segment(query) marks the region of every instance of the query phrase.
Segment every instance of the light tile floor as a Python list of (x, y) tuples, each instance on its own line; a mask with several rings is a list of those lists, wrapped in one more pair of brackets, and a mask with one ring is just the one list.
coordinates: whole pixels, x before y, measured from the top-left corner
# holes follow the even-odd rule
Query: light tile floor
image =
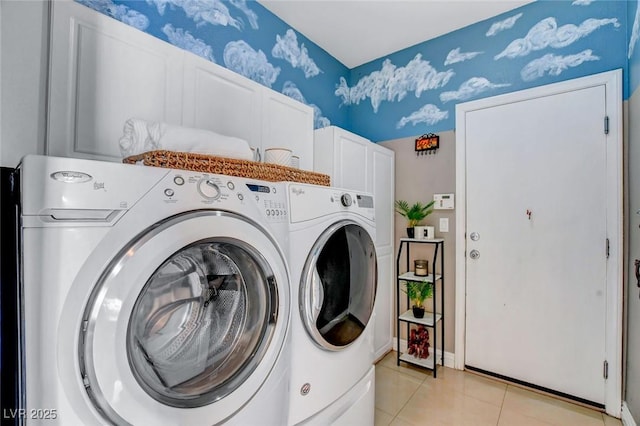
[(538, 426), (547, 425), (570, 426), (622, 426), (621, 421), (596, 411), (468, 372), (445, 368), (439, 368), (437, 378), (433, 379), (430, 371), (410, 366), (405, 363), (396, 366), (396, 352), (391, 351), (376, 366), (376, 401), (375, 426), (387, 425), (396, 426), (449, 425)]

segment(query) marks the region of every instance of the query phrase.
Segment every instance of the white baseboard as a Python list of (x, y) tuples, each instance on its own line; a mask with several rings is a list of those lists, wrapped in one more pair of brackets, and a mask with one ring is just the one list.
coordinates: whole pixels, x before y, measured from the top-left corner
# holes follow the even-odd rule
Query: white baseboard
[(624, 426), (637, 426), (637, 424), (634, 419), (626, 403), (626, 402), (623, 401), (622, 408), (622, 412), (621, 419)]
[[(454, 354), (446, 351), (444, 353), (444, 366), (450, 368), (454, 368)], [(407, 343), (405, 339), (400, 339), (401, 351), (405, 351), (407, 347)], [(441, 350), (436, 348), (436, 353), (438, 365), (442, 363), (440, 361), (441, 357)], [(393, 350), (398, 351), (397, 344), (397, 339), (394, 339), (393, 344)]]

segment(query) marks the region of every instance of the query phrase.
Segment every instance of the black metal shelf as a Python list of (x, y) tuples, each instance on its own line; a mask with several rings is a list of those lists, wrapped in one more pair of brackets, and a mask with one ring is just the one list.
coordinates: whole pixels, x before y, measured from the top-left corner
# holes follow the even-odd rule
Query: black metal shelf
[[(433, 371), (433, 377), (437, 378), (437, 366), (438, 330), (441, 334), (440, 343), (440, 365), (444, 365), (444, 252), (444, 239), (425, 239), (401, 238), (396, 263), (396, 308), (397, 316), (396, 323), (397, 327), (396, 334), (398, 352), (397, 353), (397, 365), (404, 362), (419, 366)], [(410, 302), (407, 295), (406, 300), (409, 309), (400, 314), (400, 303), (401, 281), (425, 281), (433, 283), (433, 298), (434, 304), (432, 312), (425, 312), (424, 318), (416, 318), (410, 308)], [(420, 358), (401, 352), (400, 347), (400, 336), (401, 324), (406, 324), (407, 338), (410, 334), (410, 328), (412, 324), (420, 325), (431, 328), (431, 352), (428, 358)], [(410, 247), (413, 243), (434, 245), (431, 274), (425, 276), (416, 276), (410, 269)], [(401, 274), (400, 263), (406, 245), (406, 266)], [(438, 293), (440, 297), (438, 302)]]

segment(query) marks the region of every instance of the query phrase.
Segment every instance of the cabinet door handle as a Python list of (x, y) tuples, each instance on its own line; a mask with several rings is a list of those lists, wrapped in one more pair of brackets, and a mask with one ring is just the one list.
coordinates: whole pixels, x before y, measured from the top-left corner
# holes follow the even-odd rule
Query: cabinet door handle
[(636, 259), (634, 265), (635, 263), (635, 275), (637, 282), (637, 286), (640, 287), (640, 260)]

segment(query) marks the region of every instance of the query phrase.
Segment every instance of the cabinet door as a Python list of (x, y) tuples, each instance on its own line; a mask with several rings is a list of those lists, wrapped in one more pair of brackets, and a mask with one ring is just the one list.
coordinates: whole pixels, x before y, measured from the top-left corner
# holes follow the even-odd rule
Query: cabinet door
[(267, 88), (263, 88), (262, 111), (262, 150), (269, 148), (287, 148), (292, 150), (293, 155), (299, 156), (301, 170), (313, 170), (313, 109), (307, 105)]
[(370, 148), (372, 152), (371, 173), (371, 191), (374, 195), (375, 216), (376, 224), (376, 247), (388, 247), (392, 252), (394, 241), (394, 197), (395, 185), (394, 181), (395, 165), (395, 152), (379, 145), (373, 144)]
[(394, 269), (392, 252), (392, 248), (390, 247), (384, 251), (376, 247), (378, 266), (378, 283), (375, 303), (374, 308), (375, 317), (374, 340), (374, 348), (375, 360), (381, 357), (391, 349), (393, 341), (393, 310), (394, 302), (393, 293), (395, 281), (393, 274)]
[(371, 192), (371, 184), (368, 176), (370, 164), (370, 152), (369, 148), (371, 142), (359, 136), (346, 132), (338, 132), (336, 138), (335, 160), (336, 164), (335, 179), (334, 186), (360, 191)]
[(53, 2), (51, 62), (47, 148), (47, 153), (53, 155), (119, 161), (121, 157), (118, 143), (126, 120), (133, 117), (149, 120), (179, 124), (181, 120), (182, 76), (183, 51), (169, 44), (75, 2), (69, 1)]
[(261, 147), (261, 108), (262, 86), (240, 75), (211, 62), (190, 53), (185, 53), (183, 126), (206, 129), (228, 136), (238, 137), (247, 141), (253, 147)]

